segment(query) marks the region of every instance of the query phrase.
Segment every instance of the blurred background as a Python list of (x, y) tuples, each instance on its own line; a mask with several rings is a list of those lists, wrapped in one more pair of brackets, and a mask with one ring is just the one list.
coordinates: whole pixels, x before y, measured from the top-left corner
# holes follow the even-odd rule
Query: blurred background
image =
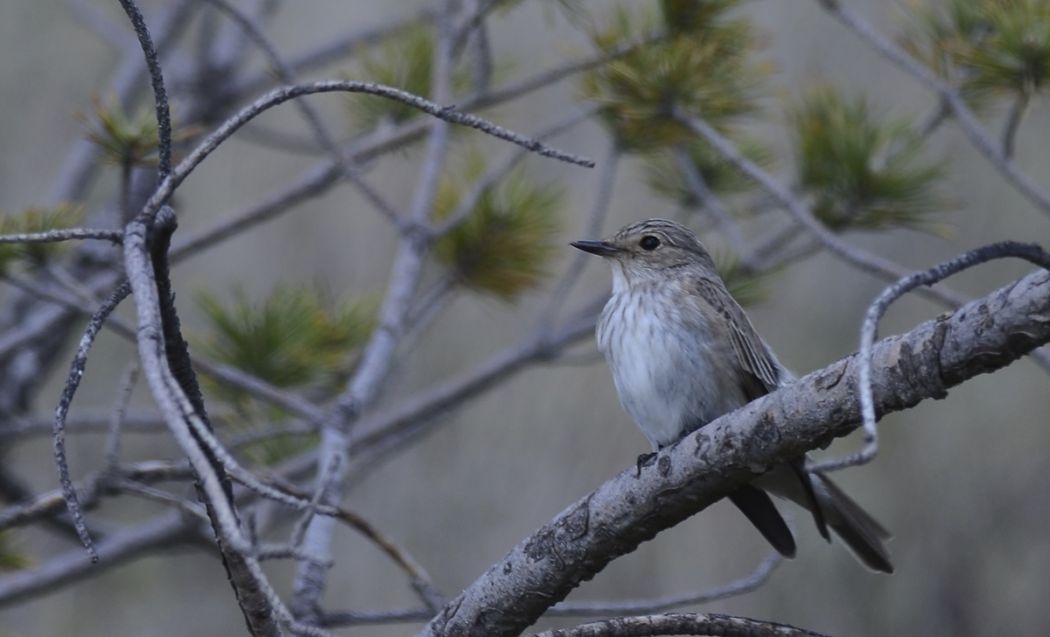
[[(1043, 635), (1050, 622), (1046, 573), (1050, 571), (1050, 487), (1044, 450), (1050, 447), (1048, 372), (1025, 358), (1004, 370), (963, 384), (945, 398), (883, 419), (881, 452), (875, 463), (837, 474), (835, 480), (896, 534), (891, 548), (897, 572), (889, 577), (866, 572), (841, 545), (827, 546), (797, 509), (798, 558), (781, 564), (761, 589), (699, 609), (783, 622), (835, 635)], [(799, 195), (847, 240), (910, 268), (922, 268), (981, 244), (1013, 238), (1048, 243), (1050, 220), (1005, 182), (950, 119), (917, 137), (938, 106), (935, 94), (885, 61), (814, 3), (742, 2), (717, 19), (747, 29), (747, 66), (731, 70), (749, 110), (716, 122)], [(638, 108), (613, 90), (616, 79), (599, 73), (565, 80), (482, 112), (488, 118), (529, 136), (596, 102), (607, 107), (608, 119), (592, 118), (549, 141), (553, 146), (597, 159), (592, 170), (529, 156), (518, 174), (547, 222), (525, 253), (541, 255), (536, 276), (519, 286), (474, 278), (441, 298), (440, 310), (399, 361), (372, 413), (393, 407), (436, 382), (467, 371), (533, 333), (560, 278), (577, 259), (567, 241), (585, 236), (614, 132), (625, 139), (601, 233), (653, 215), (687, 219), (738, 276), (753, 322), (785, 364), (801, 375), (853, 352), (863, 312), (885, 284), (820, 251), (805, 251), (755, 278), (733, 258), (733, 242), (654, 178), (654, 154), (615, 119)], [(447, 413), (411, 445), (353, 476), (346, 504), (411, 550), (445, 594), (454, 595), (539, 525), (635, 461), (648, 445), (618, 404), (610, 377), (588, 334), (553, 361), (535, 363)], [(109, 82), (135, 43), (117, 3), (42, 1), (0, 5), (0, 212), (12, 217), (33, 206), (53, 206), (57, 183), (76, 141), (99, 129), (99, 114), (116, 102)], [(193, 350), (223, 357), (218, 317), (235, 315), (237, 298), (258, 308), (278, 290), (318, 290), (318, 303), (368, 317), (382, 298), (396, 247), (396, 229), (347, 183), (342, 182), (275, 218), (179, 263), (173, 273), (179, 307)], [(244, 627), (219, 561), (196, 547), (149, 552), (98, 575), (0, 608), (0, 636), (238, 634)], [(651, 597), (714, 587), (751, 572), (769, 549), (736, 510), (722, 502), (640, 547), (573, 591), (570, 601)], [(178, 190), (176, 243), (253, 204), (325, 159), (300, 116), (288, 105), (266, 114), (211, 156)], [(485, 26), (494, 59), (493, 86), (507, 85), (642, 34), (661, 17), (659, 2), (631, 2), (625, 19), (615, 3), (526, 0), (490, 14)], [(905, 127), (910, 161), (902, 167), (900, 192), (876, 193), (848, 221), (836, 221), (837, 182), (823, 182), (809, 152), (826, 155), (835, 144), (804, 127), (820, 121), (835, 135), (877, 122), (876, 147)], [(276, 2), (263, 27), (280, 52), (292, 56), (354, 32), (418, 14), (424, 2)], [(327, 610), (374, 610), (418, 605), (404, 577), (370, 544), (341, 528), (324, 605)], [(933, 38), (935, 20), (924, 15), (958, 16), (959, 6), (1025, 5), (1038, 12), (1041, 2), (930, 1), (925, 3), (845, 2), (888, 37)], [(127, 341), (103, 332), (70, 415), (106, 412), (134, 353)], [(1047, 189), (1050, 180), (1050, 115), (1036, 78), (1013, 149), (1016, 165)], [(381, 77), (409, 54), (411, 33), (302, 71), (300, 79)], [(213, 11), (201, 8), (176, 52), (164, 59), (178, 125), (191, 115), (179, 98), (192, 90), (179, 83), (207, 47), (210, 35), (233, 28)], [(368, 164), (367, 179), (397, 210), (409, 210), (424, 152), (417, 142)], [(752, 246), (790, 223), (786, 214), (745, 181), (724, 192), (744, 242)], [(57, 487), (48, 435), (4, 437), (4, 468), (40, 493)], [(311, 98), (340, 141), (397, 117), (339, 94)], [(475, 177), (513, 148), (462, 129), (453, 135), (447, 174), (460, 180)], [(4, 547), (31, 570), (76, 547), (67, 537), (30, 525), (3, 534)], [(29, 417), (51, 418), (84, 317), (79, 317), (28, 401)], [(980, 296), (1029, 270), (1018, 263), (996, 263), (962, 274), (949, 284), (967, 296)], [(997, 139), (1016, 102), (1007, 89), (975, 84), (969, 98)], [(593, 258), (564, 300), (563, 318), (592, 303), (610, 285), (607, 268)], [(90, 214), (113, 209), (121, 168), (109, 162), (77, 201)], [(880, 332), (894, 334), (945, 310), (914, 295), (894, 305)], [(178, 451), (165, 433), (125, 434), (123, 459), (178, 458)], [(121, 498), (89, 513), (89, 520), (110, 526), (145, 519), (163, 506)], [(69, 455), (74, 476), (82, 476), (102, 463), (105, 434), (73, 435)], [(263, 420), (264, 409), (206, 384), (210, 412)], [(442, 283), (465, 249), (449, 243), (427, 265), (423, 290)], [(274, 84), (265, 60), (248, 46), (238, 78), (271, 78), (232, 105), (243, 105)], [(338, 634), (402, 635), (418, 627), (406, 624), (339, 629)], [(283, 561), (268, 570), (281, 593), (289, 593), (295, 566)], [(149, 394), (139, 385), (131, 399), (135, 413), (150, 414)], [(142, 2), (150, 23), (177, 2)], [(311, 379), (306, 394), (321, 396), (331, 378)], [(823, 453), (843, 454), (859, 444), (850, 437)], [(1042, 12), (1042, 47), (1050, 49), (1050, 16)], [(656, 145), (667, 132), (645, 124), (639, 127)], [(16, 292), (3, 285), (0, 301), (11, 302)], [(342, 357), (329, 372), (345, 379)], [(249, 457), (265, 472), (265, 452)], [(539, 627), (580, 623), (545, 619)], [(133, 319), (131, 302), (118, 315)]]

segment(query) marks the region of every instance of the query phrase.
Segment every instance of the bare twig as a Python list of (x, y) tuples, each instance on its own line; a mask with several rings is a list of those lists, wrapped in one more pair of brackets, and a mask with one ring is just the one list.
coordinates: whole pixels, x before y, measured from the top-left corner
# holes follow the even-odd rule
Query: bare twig
[[(96, 144), (86, 139), (78, 139), (64, 157), (58, 176), (48, 194), (46, 205), (53, 206), (63, 202), (81, 200), (101, 164), (97, 161), (100, 150)], [(132, 42), (122, 52), (118, 59), (123, 60), (108, 85), (99, 89), (99, 93), (105, 95), (115, 95), (122, 107), (127, 108), (132, 104), (146, 70), (138, 42)], [(198, 4), (195, 0), (179, 0), (178, 2), (168, 3), (159, 12), (156, 18), (154, 31), (156, 48), (162, 55), (183, 32)]]
[(689, 187), (698, 201), (702, 210), (706, 211), (713, 220), (716, 227), (729, 243), (738, 258), (745, 267), (751, 267), (753, 260), (753, 256), (744, 239), (739, 226), (733, 218), (732, 214), (717, 195), (711, 191), (699, 170), (690, 158), (688, 152), (685, 147), (680, 145), (674, 149), (673, 154), (678, 169), (684, 176)]
[[(528, 152), (523, 149), (516, 149), (494, 165), (482, 176), (473, 183), (470, 189), (457, 206), (440, 224), (431, 231), (432, 236), (437, 237), (443, 236), (463, 223), (471, 214), (483, 196), (527, 156)], [(556, 136), (587, 120), (598, 111), (598, 107), (593, 106), (584, 109), (553, 125), (533, 135), (535, 139), (542, 140)]]
[(158, 126), (158, 175), (161, 180), (171, 173), (171, 121), (166, 91), (156, 49), (141, 12), (133, 0), (119, 0), (135, 32), (138, 39), (150, 78), (154, 97), (155, 115)]
[(193, 533), (186, 526), (182, 513), (172, 512), (160, 516), (142, 524), (125, 529), (101, 539), (97, 545), (98, 552), (105, 559), (97, 565), (80, 549), (60, 554), (32, 568), (0, 576), (0, 606), (11, 605), (45, 592), (53, 592), (58, 585), (67, 585), (101, 572), (105, 568), (117, 566), (159, 546), (171, 546), (190, 539)]
[[(821, 242), (833, 255), (863, 271), (884, 280), (895, 280), (906, 275), (907, 271), (891, 261), (845, 242), (817, 221), (808, 207), (755, 163), (746, 158), (731, 142), (706, 122), (699, 118), (677, 110), (674, 117), (705, 140), (743, 173), (755, 181), (790, 212), (795, 221)], [(950, 307), (958, 307), (966, 300), (956, 293), (939, 288), (924, 288), (921, 292), (923, 296)]]
[[(601, 228), (609, 210), (616, 179), (617, 170), (623, 152), (619, 145), (615, 140), (611, 142), (598, 176), (597, 190), (593, 202), (593, 206), (588, 216), (586, 225), (581, 231), (591, 238), (600, 236)], [(556, 318), (584, 269), (590, 262), (582, 252), (573, 256), (568, 269), (558, 280), (541, 315), (541, 321), (550, 322)]]
[(984, 128), (973, 112), (969, 108), (957, 90), (910, 56), (898, 46), (878, 32), (852, 11), (843, 6), (838, 0), (816, 0), (828, 13), (873, 47), (879, 54), (926, 86), (935, 91), (947, 107), (977, 150), (1022, 194), (1045, 213), (1050, 214), (1050, 195), (1028, 176), (1017, 169), (1016, 165), (1004, 154), (994, 139)]
[(77, 533), (93, 562), (97, 562), (98, 556), (84, 522), (77, 494), (73, 486), (66, 459), (65, 438), (65, 419), (84, 373), (89, 353), (96, 337), (108, 317), (130, 291), (130, 287), (125, 283), (118, 286), (107, 300), (93, 315), (79, 344), (75, 355), (55, 413), (53, 435), (54, 454), (64, 498)]
[[(381, 212), (397, 226), (402, 223), (396, 210), (388, 203), (358, 175), (358, 170), (347, 161), (333, 135), (324, 123), (320, 115), (306, 99), (295, 100), (295, 104), (314, 133), (317, 142), (333, 159), (345, 178), (355, 185), (377, 210)], [(265, 54), (281, 81), (287, 85), (295, 84), (294, 70), (283, 59), (269, 40), (249, 17), (224, 0), (206, 0), (234, 20), (254, 44)]]
[[(353, 55), (379, 42), (398, 35), (404, 31), (432, 17), (432, 9), (425, 7), (408, 17), (396, 19), (388, 23), (351, 32), (336, 37), (332, 40), (305, 52), (289, 55), (287, 65), (295, 75), (315, 69)], [(274, 84), (274, 76), (268, 72), (261, 72), (239, 82), (231, 91), (232, 96), (242, 96), (256, 93)]]
[[(211, 229), (203, 231), (178, 245), (172, 252), (172, 262), (180, 261), (197, 252), (237, 235), (246, 228), (273, 218), (302, 201), (321, 194), (338, 181), (341, 172), (337, 163), (328, 162), (311, 167), (296, 181), (263, 201), (231, 215), (228, 220)], [(463, 100), (461, 108), (479, 108), (492, 106), (515, 99), (577, 73), (600, 66), (629, 53), (645, 43), (632, 43), (606, 53), (532, 76), (494, 91)], [(427, 123), (420, 120), (412, 120), (392, 130), (379, 131), (369, 139), (361, 139), (347, 155), (352, 162), (364, 162), (416, 139), (425, 132)]]
[(45, 243), (88, 239), (103, 240), (118, 244), (122, 242), (122, 232), (118, 230), (113, 230), (82, 228), (72, 228), (70, 229), (52, 230), (44, 232), (0, 235), (0, 244), (23, 243)]
[[(344, 392), (337, 399), (338, 410), (322, 429), (319, 461), (321, 469), (333, 464), (332, 484), (326, 503), (337, 505), (342, 497), (350, 441), (349, 432), (367, 406), (377, 397), (382, 384), (393, 365), (394, 355), (404, 333), (405, 323), (430, 244), (416, 232), (403, 231), (380, 313), (379, 323), (365, 347), (358, 367)], [(411, 221), (422, 228), (431, 214), (448, 145), (448, 122), (439, 119), (431, 123), (431, 131), (412, 207)], [(450, 15), (439, 19), (440, 27), (434, 51), (435, 60), (431, 82), (435, 102), (447, 99), (451, 92), (453, 34)], [(325, 572), (314, 564), (303, 563), (295, 577), (293, 608), (297, 616), (319, 617), (319, 597), (325, 588)], [(304, 544), (306, 552), (323, 557), (329, 555), (333, 528), (332, 520), (321, 518), (312, 520), (307, 529)]]
[(977, 248), (921, 272), (917, 272), (903, 278), (884, 290), (868, 308), (862, 326), (857, 371), (860, 408), (865, 443), (861, 450), (840, 459), (831, 460), (815, 464), (811, 470), (828, 472), (867, 463), (876, 457), (878, 450), (875, 404), (872, 385), (872, 352), (877, 334), (878, 323), (890, 305), (900, 297), (922, 285), (931, 285), (970, 267), (995, 259), (1011, 257), (1018, 257), (1050, 270), (1050, 255), (1037, 245), (1012, 242), (1001, 242)]
[(532, 637), (653, 637), (663, 635), (689, 635), (704, 636), (717, 635), (727, 637), (828, 637), (819, 633), (779, 623), (761, 621), (742, 617), (710, 614), (665, 614), (630, 617), (618, 617), (565, 629), (556, 629), (535, 633)]
[(123, 374), (119, 387), (118, 394), (113, 410), (105, 448), (105, 466), (109, 469), (113, 469), (119, 464), (121, 438), (121, 434), (124, 427), (126, 414), (131, 395), (138, 377), (138, 371), (137, 364), (131, 363)]

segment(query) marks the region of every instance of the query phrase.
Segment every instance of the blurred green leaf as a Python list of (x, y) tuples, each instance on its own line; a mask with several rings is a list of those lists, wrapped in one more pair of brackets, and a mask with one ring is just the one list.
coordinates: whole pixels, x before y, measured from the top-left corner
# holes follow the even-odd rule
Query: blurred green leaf
[[(80, 224), (83, 214), (82, 206), (67, 203), (51, 208), (43, 208), (33, 207), (16, 214), (0, 214), (0, 234), (19, 234), (45, 232), (51, 230), (72, 228)], [(31, 267), (41, 267), (68, 247), (65, 242), (47, 243), (0, 244), (0, 273), (5, 272), (15, 262), (24, 261)]]
[(101, 149), (105, 158), (112, 163), (119, 165), (140, 165), (155, 164), (159, 141), (156, 117), (152, 111), (142, 110), (137, 115), (130, 115), (115, 103), (107, 104), (96, 98), (93, 117), (82, 117), (87, 129), (87, 138)]
[[(436, 243), (434, 253), (438, 261), (452, 270), (465, 287), (512, 302), (525, 291), (539, 284), (547, 274), (556, 251), (555, 244), (560, 227), (561, 189), (547, 184), (538, 184), (527, 177), (523, 170), (518, 169), (507, 175), (495, 186), (487, 190), (465, 220)], [(483, 173), (484, 161), (480, 155), (473, 155), (466, 163), (465, 180), (445, 179), (441, 185), (435, 205), (435, 218), (445, 219), (455, 209), (470, 186)]]
[[(234, 293), (232, 299), (221, 299), (209, 293), (199, 293), (198, 300), (210, 323), (209, 333), (199, 341), (201, 349), (212, 358), (250, 373), (280, 387), (329, 390), (344, 380), (352, 367), (356, 351), (371, 332), (373, 311), (370, 304), (354, 303), (333, 308), (316, 289), (309, 287), (278, 287), (262, 302), (252, 302), (241, 292)], [(248, 398), (237, 390), (216, 386), (218, 394), (235, 403), (241, 403)]]
[(968, 51), (964, 60), (975, 70), (970, 84), (979, 90), (1006, 93), (1032, 95), (1044, 89), (1050, 81), (1050, 3), (1045, 0), (985, 0), (983, 17), (988, 21), (989, 32), (980, 45)]
[(829, 86), (820, 86), (810, 90), (790, 115), (795, 141), (794, 145), (799, 184), (812, 197), (814, 213), (829, 228), (839, 231), (849, 228), (884, 229), (902, 225), (929, 231), (937, 228), (926, 216), (942, 204), (934, 192), (934, 186), (943, 172), (943, 163), (920, 163), (921, 147), (909, 124), (903, 121), (881, 121), (874, 115), (865, 99), (848, 100)]
[(31, 564), (31, 560), (26, 555), (15, 548), (11, 540), (11, 535), (9, 531), (0, 531), (0, 572), (21, 570), (27, 567)]
[[(603, 105), (601, 120), (627, 149), (645, 151), (675, 144), (693, 135), (669, 116), (674, 108), (699, 115), (723, 131), (731, 121), (756, 112), (766, 69), (751, 60), (760, 43), (753, 28), (747, 20), (724, 18), (716, 6), (730, 6), (729, 2), (708, 3), (694, 12), (674, 3), (665, 3), (664, 12), (682, 22), (662, 39), (637, 48), (630, 53), (585, 74), (581, 86), (584, 97)], [(637, 15), (622, 7), (616, 12), (611, 27), (592, 36), (597, 47), (605, 50), (650, 38), (664, 30), (657, 19), (647, 14)]]
[(991, 98), (1003, 95), (1032, 94), (1045, 88), (1050, 76), (1050, 3), (1045, 0), (947, 0), (934, 3), (914, 3), (901, 43), (910, 52), (959, 89), (964, 97), (976, 108), (984, 108)]
[(700, 33), (717, 27), (717, 21), (722, 18), (724, 13), (743, 4), (743, 0), (661, 0), (660, 7), (663, 26), (671, 33)]

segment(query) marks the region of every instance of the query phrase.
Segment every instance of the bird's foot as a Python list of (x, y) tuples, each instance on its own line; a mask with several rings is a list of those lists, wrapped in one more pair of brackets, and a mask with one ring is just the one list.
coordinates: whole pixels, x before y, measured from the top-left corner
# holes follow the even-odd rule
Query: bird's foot
[(657, 456), (657, 452), (650, 452), (652, 453), (641, 454), (637, 457), (636, 466), (636, 479), (640, 477), (642, 468), (653, 464)]

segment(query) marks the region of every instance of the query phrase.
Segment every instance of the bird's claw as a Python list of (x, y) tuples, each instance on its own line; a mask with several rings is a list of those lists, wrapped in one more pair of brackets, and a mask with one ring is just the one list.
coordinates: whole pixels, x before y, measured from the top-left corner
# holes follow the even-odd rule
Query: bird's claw
[(636, 466), (636, 479), (640, 478), (641, 472), (643, 467), (653, 464), (657, 456), (657, 452), (652, 452), (650, 453), (641, 454), (637, 457)]

